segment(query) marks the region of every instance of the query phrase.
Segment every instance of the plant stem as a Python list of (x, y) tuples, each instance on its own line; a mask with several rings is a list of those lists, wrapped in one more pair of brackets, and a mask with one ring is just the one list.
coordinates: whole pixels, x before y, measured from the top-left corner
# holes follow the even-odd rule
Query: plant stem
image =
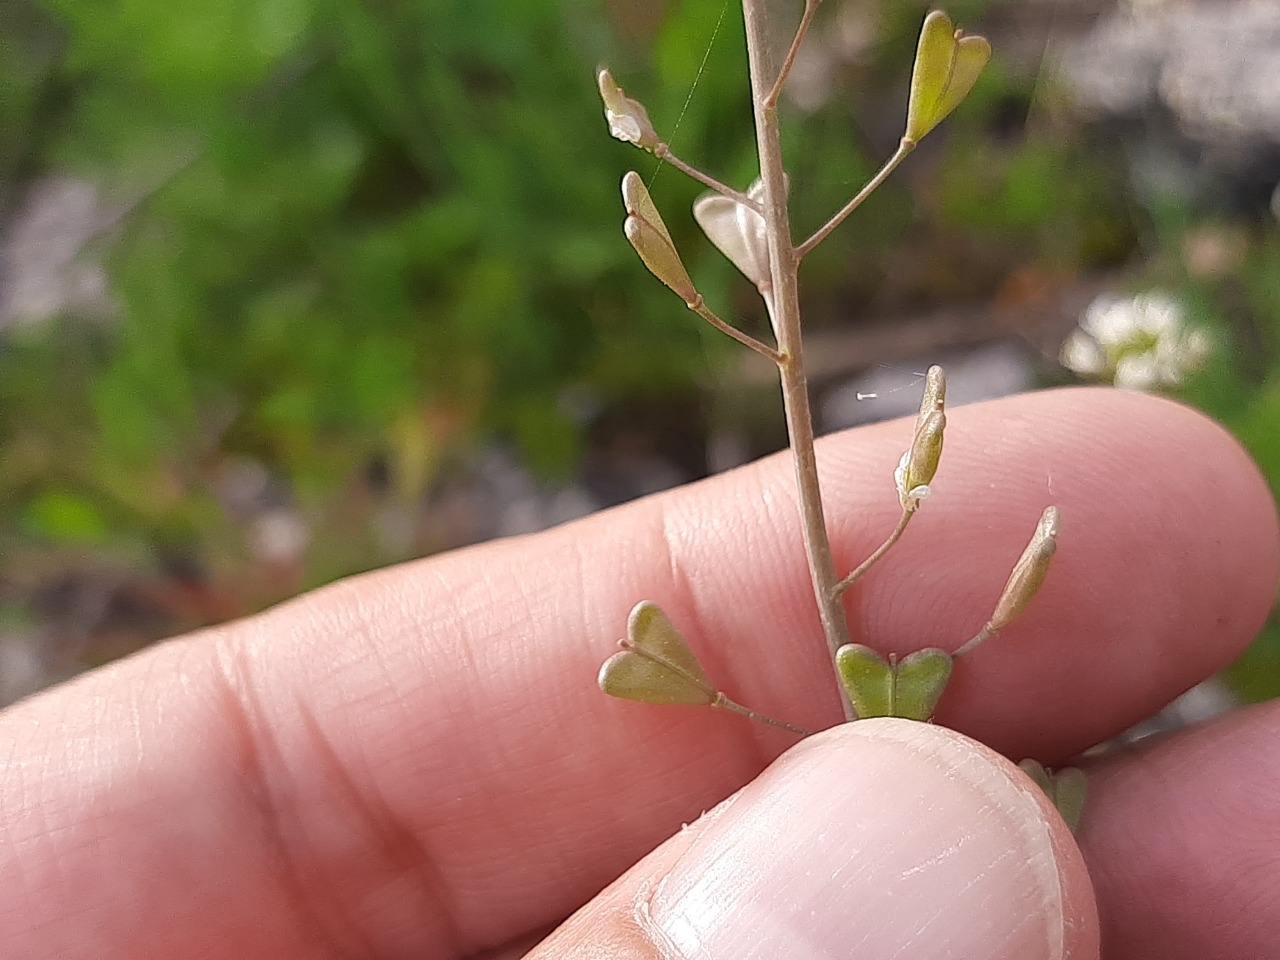
[(763, 213), (758, 203), (746, 194), (733, 188), (685, 162), (672, 152), (666, 143), (661, 143), (654, 149), (654, 155), (678, 170), (722, 195), (759, 213)]
[(812, 732), (789, 723), (758, 712), (729, 699), (722, 693), (717, 692), (716, 698), (710, 706), (738, 714), (760, 723), (787, 731), (802, 737), (809, 736)]
[(790, 73), (799, 50), (822, 0), (806, 0), (804, 13), (795, 35), (781, 67), (778, 71), (777, 77), (765, 100), (765, 106), (769, 109), (775, 108), (787, 78)]
[(953, 658), (958, 658), (968, 654), (974, 649), (990, 638), (997, 632), (991, 629), (988, 622), (981, 630), (953, 652)]
[(914, 141), (903, 138), (895, 152), (870, 181), (836, 214), (807, 240), (796, 249), (798, 259), (802, 259), (865, 201), (901, 163), (917, 145)]
[(783, 357), (780, 352), (732, 326), (720, 318), (707, 306), (700, 293), (694, 302), (685, 304), (689, 309), (695, 312), (714, 327), (764, 357), (779, 365), (783, 364)]
[(855, 569), (836, 585), (835, 590), (837, 596), (841, 596), (893, 547), (902, 535), (915, 511), (911, 510), (904, 510), (894, 530), (884, 542)]
[[(837, 577), (824, 517), (814, 445), (814, 436), (802, 349), (797, 270), (799, 261), (791, 236), (787, 203), (787, 188), (775, 105), (767, 102), (774, 80), (768, 60), (766, 0), (743, 0), (743, 6), (763, 196), (763, 208), (770, 255), (772, 317), (781, 355), (779, 367), (787, 425), (796, 474), (804, 543), (824, 633), (834, 662), (835, 651), (852, 641), (843, 608), (834, 590)], [(853, 719), (854, 712), (837, 674), (836, 680), (846, 718)]]

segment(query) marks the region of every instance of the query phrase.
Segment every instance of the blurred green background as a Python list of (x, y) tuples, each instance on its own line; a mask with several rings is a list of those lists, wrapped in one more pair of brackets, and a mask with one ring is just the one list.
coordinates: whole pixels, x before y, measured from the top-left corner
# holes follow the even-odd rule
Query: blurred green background
[[(608, 137), (592, 78), (605, 62), (684, 158), (743, 188), (755, 173), (740, 12), (727, 0), (210, 0), (180, 7), (160, 0), (4, 0), (0, 21), (0, 229), (7, 251), (0, 284), (0, 654), (0, 691), (10, 697), (180, 630), (244, 614), (345, 574), (555, 520), (765, 452), (782, 444), (775, 394), (733, 345), (699, 323), (642, 269), (621, 235), (620, 175), (633, 166), (649, 178), (657, 162)], [(952, 17), (993, 38), (997, 57), (966, 104), (805, 268), (806, 323), (832, 362), (814, 377), (821, 392), (887, 362), (904, 384), (922, 357), (1013, 340), (1034, 382), (1070, 382), (1057, 354), (1094, 297), (1159, 290), (1176, 301), (1183, 322), (1211, 333), (1216, 350), (1166, 389), (1226, 422), (1280, 488), (1280, 235), (1254, 169), (1229, 196), (1145, 175), (1135, 158), (1161, 131), (1080, 109), (1058, 64), (1116, 4), (957, 0)], [(922, 2), (827, 0), (784, 113), (797, 233), (817, 225), (857, 189), (897, 144)], [(724, 315), (755, 331), (766, 329), (754, 293), (681, 214), (700, 190), (667, 167), (652, 188), (702, 293)], [(1274, 624), (1228, 677), (1237, 694), (1258, 699), (1280, 693), (1280, 633)], [(495, 525), (490, 515), (515, 484), (539, 512)], [(803, 4), (778, 4), (779, 43)]]

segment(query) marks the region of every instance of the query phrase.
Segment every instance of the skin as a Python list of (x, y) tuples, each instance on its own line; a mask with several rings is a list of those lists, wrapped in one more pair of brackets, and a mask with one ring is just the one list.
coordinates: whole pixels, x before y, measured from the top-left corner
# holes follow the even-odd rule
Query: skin
[[(715, 711), (623, 703), (600, 696), (593, 679), (637, 599), (655, 599), (685, 633), (711, 675), (737, 700), (814, 730), (837, 723), (840, 712), (801, 552), (789, 461), (772, 459), (532, 537), (495, 543), (350, 579), (245, 621), (171, 641), (0, 712), (0, 955), (66, 960), (144, 958), (519, 957), (576, 910), (576, 918), (543, 945), (539, 956), (670, 957), (638, 918), (637, 893), (697, 843), (764, 797), (805, 788), (787, 771), (889, 749), (857, 725), (807, 742), (692, 831), (679, 829), (758, 776), (795, 738)], [(1220, 427), (1167, 401), (1109, 391), (1073, 389), (953, 410), (933, 498), (886, 561), (845, 597), (855, 640), (901, 654), (928, 644), (955, 648), (982, 623), (1045, 504), (1062, 508), (1060, 547), (1044, 589), (1018, 623), (958, 663), (937, 720), (1011, 757), (1058, 763), (1139, 720), (1237, 656), (1271, 607), (1280, 570), (1275, 508), (1259, 473)], [(1125, 960), (1270, 956), (1280, 923), (1263, 904), (1280, 885), (1280, 806), (1280, 707), (1268, 703), (1102, 762), (1094, 773), (1080, 841), (1095, 886), (1100, 929), (1073, 846), (1054, 833), (1056, 863), (1085, 931), (1067, 954)], [(911, 429), (903, 421), (828, 438), (818, 448), (838, 569), (849, 569), (893, 527), (898, 509), (890, 475)], [(894, 805), (894, 785), (858, 787), (860, 803)], [(1017, 786), (997, 758), (983, 756), (982, 774)]]

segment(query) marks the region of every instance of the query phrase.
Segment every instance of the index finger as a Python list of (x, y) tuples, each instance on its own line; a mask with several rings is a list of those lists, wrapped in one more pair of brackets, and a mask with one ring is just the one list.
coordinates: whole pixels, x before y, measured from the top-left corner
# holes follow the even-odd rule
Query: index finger
[[(30, 797), (18, 822), (22, 854), (0, 866), (0, 906), (29, 924), (75, 912), (118, 934), (122, 957), (167, 941), (127, 939), (163, 918), (182, 930), (167, 955), (181, 958), (205, 937), (235, 946), (239, 937), (274, 956), (297, 956), (312, 939), (341, 953), (462, 955), (505, 942), (562, 917), (656, 842), (751, 777), (789, 741), (714, 712), (606, 701), (592, 682), (636, 599), (657, 600), (685, 632), (713, 677), (736, 699), (814, 729), (840, 718), (803, 557), (788, 461), (779, 458), (528, 539), (491, 545), (354, 579), (247, 622), (119, 666), (5, 717), (8, 727), (45, 724), (15, 752), (21, 774), (57, 719), (77, 750), (97, 756), (91, 781), (6, 784)], [(1176, 405), (1115, 392), (1063, 391), (954, 411), (935, 496), (895, 551), (847, 601), (857, 638), (889, 651), (958, 645), (983, 622), (1043, 505), (1055, 501), (1063, 511), (1062, 545), (1047, 585), (1022, 621), (959, 666), (939, 719), (1013, 754), (1058, 760), (1145, 715), (1238, 652), (1265, 616), (1278, 566), (1274, 511), (1258, 474), (1222, 430)], [(911, 428), (901, 422), (831, 438), (819, 449), (838, 563), (849, 569), (882, 539), (899, 512), (889, 476)], [(136, 886), (94, 884), (88, 849)], [(264, 920), (257, 912), (268, 902), (285, 904)], [(212, 878), (195, 865), (213, 862), (223, 873)]]

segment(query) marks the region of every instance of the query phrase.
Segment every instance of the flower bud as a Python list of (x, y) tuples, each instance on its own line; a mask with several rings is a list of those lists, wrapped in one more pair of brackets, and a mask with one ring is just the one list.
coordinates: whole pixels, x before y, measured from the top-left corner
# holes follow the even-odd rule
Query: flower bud
[(1015, 565), (985, 630), (989, 633), (994, 633), (1002, 629), (1020, 615), (1035, 595), (1046, 577), (1050, 562), (1056, 550), (1056, 539), (1059, 529), (1059, 511), (1054, 505), (1046, 508), (1029, 543)]
[(921, 420), (910, 448), (903, 456), (894, 475), (899, 497), (904, 510), (913, 511), (930, 493), (929, 484), (936, 473), (941, 457), (946, 419), (945, 413), (936, 407)]
[(917, 429), (922, 425), (929, 414), (935, 409), (940, 410), (945, 408), (946, 385), (946, 377), (943, 368), (938, 365), (931, 365), (925, 375), (924, 386), (917, 424)]
[(615, 138), (632, 143), (652, 152), (661, 142), (651, 122), (644, 106), (639, 102), (626, 96), (624, 91), (614, 80), (607, 68), (600, 68), (597, 76), (599, 91), (605, 106), (605, 112), (610, 131)]

